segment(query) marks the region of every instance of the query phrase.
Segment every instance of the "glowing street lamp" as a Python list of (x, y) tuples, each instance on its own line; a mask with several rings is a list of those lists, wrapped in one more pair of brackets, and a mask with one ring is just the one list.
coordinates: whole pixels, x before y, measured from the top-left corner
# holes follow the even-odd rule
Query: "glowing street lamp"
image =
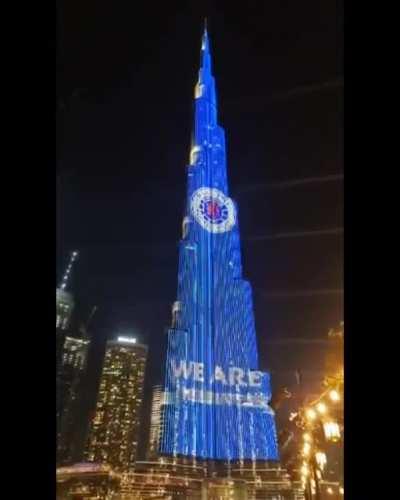
[(311, 408), (306, 411), (306, 415), (309, 420), (315, 420), (317, 416), (317, 415), (314, 409)]
[(322, 402), (318, 403), (316, 407), (318, 412), (321, 414), (325, 414), (327, 410), (327, 409), (326, 405)]
[(338, 391), (334, 389), (330, 391), (329, 394), (330, 399), (334, 402), (338, 402), (340, 399), (340, 395)]
[(307, 466), (305, 465), (304, 464), (301, 468), (301, 472), (303, 476), (307, 477), (309, 475), (309, 471)]
[(303, 436), (303, 440), (306, 442), (311, 442), (312, 440), (312, 438), (310, 434), (308, 433), (304, 433)]
[(300, 470), (302, 475), (304, 476), (308, 476), (310, 473), (310, 471), (308, 469), (307, 463), (303, 461), (303, 465), (302, 465)]
[(308, 456), (310, 454), (311, 446), (307, 441), (305, 444), (304, 442), (303, 450), (303, 454), (304, 456)]

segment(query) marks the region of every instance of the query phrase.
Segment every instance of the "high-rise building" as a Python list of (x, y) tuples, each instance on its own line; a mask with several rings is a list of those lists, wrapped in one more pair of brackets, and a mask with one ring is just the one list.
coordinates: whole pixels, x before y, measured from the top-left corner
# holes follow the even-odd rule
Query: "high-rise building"
[(179, 247), (179, 263), (177, 300), (173, 307), (173, 325), (168, 331), (168, 342), (165, 389), (165, 410), (161, 452), (166, 455), (233, 461), (260, 460), (278, 461), (278, 452), (274, 413), (269, 404), (271, 393), (269, 374), (259, 370), (251, 284), (242, 277), (240, 240), (237, 205), (229, 196), (226, 161), (225, 134), (217, 120), (217, 103), (214, 79), (212, 75), (209, 39), (205, 29), (202, 41), (199, 78), (195, 88), (195, 113), (189, 164), (187, 168), (187, 184), (186, 205), (183, 221), (182, 236)]
[(58, 401), (59, 408), (58, 417), (57, 463), (64, 464), (72, 463), (75, 458), (76, 446), (80, 446), (75, 441), (75, 433), (79, 415), (79, 393), (87, 364), (87, 355), (90, 342), (86, 339), (82, 339), (65, 335), (61, 355), (61, 360), (58, 367), (57, 379)]
[(145, 368), (147, 357), (147, 346), (137, 343), (135, 338), (125, 337), (118, 337), (118, 339), (107, 342), (106, 350), (97, 399), (95, 414), (90, 427), (85, 455), (88, 461), (99, 463), (108, 463), (115, 471), (129, 471), (135, 463), (140, 429)]
[(75, 442), (75, 430), (79, 419), (78, 394), (86, 368), (89, 340), (81, 338), (71, 325), (71, 320), (75, 302), (73, 294), (66, 290), (73, 264), (79, 254), (75, 251), (71, 253), (69, 262), (60, 284), (56, 291), (56, 386), (57, 390), (56, 399), (57, 445), (57, 463), (61, 465), (70, 463), (74, 460)]
[(63, 356), (63, 349), (67, 331), (70, 325), (71, 318), (74, 305), (74, 300), (72, 294), (67, 292), (59, 287), (56, 290), (56, 382), (57, 392), (56, 397), (57, 401), (56, 406), (57, 430), (57, 434), (59, 437), (61, 418), (69, 395), (65, 392), (65, 383), (61, 380), (65, 377), (62, 376), (63, 370), (62, 362)]
[(57, 377), (57, 423), (63, 410), (63, 405), (66, 399), (65, 395), (60, 392), (62, 390), (59, 383), (59, 376), (62, 364), (63, 352), (63, 348), (67, 331), (68, 331), (70, 325), (72, 313), (74, 306), (74, 299), (72, 294), (59, 287), (56, 290), (56, 355)]
[(150, 421), (149, 440), (147, 454), (147, 460), (153, 460), (157, 459), (159, 455), (159, 451), (161, 440), (161, 435), (163, 427), (163, 411), (164, 391), (162, 385), (157, 385), (153, 387), (153, 392), (151, 408)]

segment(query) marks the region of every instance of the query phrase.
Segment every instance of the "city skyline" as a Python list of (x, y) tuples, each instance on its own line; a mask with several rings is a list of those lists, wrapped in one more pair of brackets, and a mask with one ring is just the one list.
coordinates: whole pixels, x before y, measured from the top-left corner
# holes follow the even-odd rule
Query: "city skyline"
[[(333, 142), (341, 139), (332, 126), (323, 125), (326, 151), (311, 148), (312, 127), (300, 128), (306, 113), (313, 115), (316, 123), (321, 117), (316, 107), (321, 104), (332, 120), (332, 105), (340, 95), (340, 75), (334, 74), (315, 83), (311, 79), (291, 85), (279, 85), (272, 67), (270, 76), (275, 86), (269, 86), (270, 101), (257, 110), (252, 99), (239, 91), (245, 87), (246, 73), (238, 70), (233, 62), (246, 65), (246, 40), (232, 41), (240, 33), (234, 22), (224, 33), (225, 41), (220, 38), (215, 56), (220, 91), (223, 99), (224, 126), (230, 130), (228, 148), (231, 161), (230, 169), (232, 194), (240, 203), (246, 280), (253, 282), (260, 360), (264, 370), (274, 361), (268, 353), (268, 341), (283, 337), (298, 337), (310, 340), (323, 337), (327, 330), (342, 320), (341, 293), (341, 158), (332, 153)], [(77, 298), (84, 298), (83, 312), (98, 304), (99, 310), (92, 325), (96, 356), (91, 368), (99, 361), (106, 340), (120, 333), (133, 334), (149, 345), (150, 385), (161, 381), (160, 359), (165, 355), (160, 348), (164, 326), (168, 324), (177, 266), (176, 245), (180, 232), (179, 223), (184, 185), (177, 180), (185, 162), (172, 160), (187, 142), (187, 130), (190, 126), (190, 109), (183, 110), (183, 83), (190, 81), (188, 66), (190, 47), (196, 37), (184, 37), (190, 42), (182, 67), (183, 77), (174, 97), (169, 96), (178, 107), (176, 111), (163, 102), (162, 93), (171, 93), (168, 82), (155, 86), (156, 78), (149, 84), (147, 109), (129, 97), (126, 102), (134, 117), (138, 104), (144, 130), (158, 114), (169, 127), (158, 128), (157, 145), (163, 133), (168, 137), (159, 143), (167, 153), (164, 161), (153, 161), (157, 157), (152, 150), (145, 161), (143, 152), (139, 160), (125, 146), (124, 157), (115, 155), (116, 137), (113, 133), (95, 147), (106, 154), (94, 167), (91, 140), (98, 136), (100, 129), (93, 121), (96, 113), (102, 130), (109, 130), (102, 120), (117, 117), (124, 99), (142, 87), (144, 79), (123, 84), (118, 92), (80, 89), (61, 113), (66, 130), (79, 120), (91, 124), (86, 130), (88, 166), (79, 166), (74, 150), (82, 139), (70, 134), (64, 136), (69, 149), (60, 149), (59, 191), (60, 213), (63, 233), (58, 245), (59, 267), (63, 269), (67, 252), (76, 247), (80, 253), (80, 260), (70, 286)], [(116, 130), (131, 129), (133, 145), (137, 128), (128, 126), (127, 112), (115, 122)], [(114, 173), (106, 165), (107, 146), (120, 165)], [(293, 141), (293, 134), (301, 128), (306, 145), (302, 151)], [(252, 151), (239, 150), (238, 141), (249, 143), (251, 134)], [(217, 26), (222, 20), (217, 16), (209, 18), (210, 27)], [(293, 112), (297, 126), (283, 133), (285, 125), (293, 123)], [(253, 115), (264, 136), (248, 121)], [(178, 128), (177, 122), (182, 123), (180, 135), (171, 141)], [(288, 155), (289, 148), (299, 153), (296, 166), (293, 153)], [(165, 63), (159, 60), (160, 72), (165, 75)], [(261, 68), (260, 80), (266, 82), (265, 69)], [(251, 58), (253, 63), (262, 59), (253, 52)], [(163, 221), (176, 219), (175, 227), (170, 222), (163, 228)], [(254, 91), (260, 95), (261, 87), (256, 81)], [(340, 110), (334, 117), (340, 128)], [(282, 124), (274, 130), (267, 122)], [(188, 34), (189, 26), (176, 33)], [(244, 127), (242, 108), (247, 107)], [(177, 43), (169, 40), (169, 51)], [(77, 202), (76, 208), (70, 210), (72, 200)], [(102, 91), (106, 101), (97, 100)], [(308, 154), (309, 166), (305, 166), (306, 150)], [(261, 141), (263, 151), (254, 145)], [(267, 57), (266, 68), (273, 61)], [(134, 221), (125, 217), (130, 212)]]
[[(180, 232), (179, 221), (184, 191), (182, 172), (186, 159), (187, 132), (191, 123), (190, 90), (194, 84), (193, 63), (197, 56), (196, 41), (204, 14), (197, 11), (174, 13), (139, 35), (118, 21), (118, 28), (130, 42), (124, 49), (117, 38), (110, 40), (109, 52), (119, 55), (117, 72), (108, 54), (98, 63), (79, 28), (73, 31), (69, 5), (64, 15), (60, 54), (65, 69), (59, 80), (59, 106), (58, 191), (59, 212), (58, 269), (60, 275), (68, 252), (76, 247), (80, 252), (77, 273), (73, 278), (74, 293), (100, 306), (95, 319), (97, 335), (107, 337), (127, 328), (149, 340), (156, 357), (163, 326), (168, 322), (177, 266), (176, 246)], [(228, 144), (232, 195), (241, 205), (243, 251), (246, 262), (246, 277), (253, 283), (256, 317), (262, 363), (268, 361), (264, 343), (278, 337), (318, 337), (342, 319), (342, 238), (341, 77), (341, 40), (336, 30), (341, 8), (330, 3), (323, 11), (308, 9), (300, 43), (280, 36), (273, 24), (284, 18), (287, 31), (296, 24), (294, 12), (275, 11), (273, 6), (260, 6), (258, 16), (243, 12), (243, 22), (236, 11), (206, 13), (216, 46), (214, 57), (221, 96), (222, 123), (231, 133)], [(99, 54), (103, 46), (100, 27), (94, 22), (91, 33), (98, 42)], [(120, 21), (121, 12), (112, 11), (112, 15)], [(146, 45), (153, 49), (146, 59)], [(156, 279), (159, 285), (155, 291), (152, 285)], [(309, 183), (289, 183), (309, 179)], [(144, 206), (147, 216), (140, 217)], [(82, 62), (92, 60), (89, 67)], [(161, 258), (153, 247), (161, 250)]]

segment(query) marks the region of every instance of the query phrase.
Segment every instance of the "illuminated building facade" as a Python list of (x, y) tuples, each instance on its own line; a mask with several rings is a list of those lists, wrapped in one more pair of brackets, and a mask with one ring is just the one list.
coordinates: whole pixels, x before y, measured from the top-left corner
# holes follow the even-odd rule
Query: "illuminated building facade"
[(205, 472), (204, 468), (193, 466), (189, 464), (173, 464), (161, 461), (155, 462), (136, 462), (134, 472), (121, 474), (121, 479), (120, 500), (152, 500), (150, 499), (165, 500), (177, 499), (182, 500), (203, 500), (207, 498), (203, 493)]
[(128, 471), (135, 464), (141, 419), (144, 376), (147, 357), (147, 345), (137, 344), (135, 339), (120, 337), (115, 341), (108, 341), (105, 356), (96, 406), (95, 416), (91, 423), (85, 455), (88, 462), (107, 463), (116, 471)]
[(69, 500), (73, 499), (86, 500), (91, 500), (96, 499), (101, 500), (105, 500), (113, 498), (118, 498), (116, 495), (120, 487), (120, 477), (112, 471), (110, 467), (102, 464), (83, 463), (79, 463), (68, 467), (61, 467), (56, 470), (56, 482), (57, 500)]
[(159, 455), (159, 449), (161, 441), (161, 435), (164, 423), (163, 416), (163, 411), (164, 391), (162, 385), (158, 385), (153, 387), (153, 393), (151, 409), (150, 422), (149, 440), (147, 454), (147, 459), (152, 460), (157, 459)]
[(210, 472), (209, 464), (199, 462), (190, 458), (180, 458), (174, 459), (160, 459), (156, 462), (136, 462), (134, 471), (126, 474), (121, 474), (121, 481), (120, 500), (149, 500), (153, 498), (168, 500), (174, 499), (189, 500), (294, 500), (304, 500), (304, 496), (298, 488), (294, 488), (286, 470), (277, 468), (270, 468), (265, 461), (264, 467), (255, 467), (251, 463), (246, 467), (232, 468), (228, 477), (226, 473), (221, 476)]
[(300, 500), (301, 496), (298, 495), (294, 486), (286, 469), (277, 467), (271, 468), (266, 461), (263, 465), (259, 464), (256, 468), (253, 463), (249, 463), (245, 467), (231, 468), (231, 478), (245, 482), (247, 490), (247, 500)]
[(269, 374), (259, 371), (251, 285), (242, 276), (240, 240), (237, 205), (229, 196), (224, 130), (217, 123), (217, 103), (214, 79), (212, 75), (208, 35), (205, 29), (202, 41), (199, 79), (195, 87), (195, 114), (189, 165), (187, 169), (187, 185), (186, 206), (179, 249), (179, 262), (177, 300), (173, 307), (173, 323), (168, 332), (168, 341), (165, 390), (164, 423), (160, 450), (162, 454), (229, 461), (244, 460), (278, 460), (277, 440), (273, 410), (269, 406), (271, 395)]

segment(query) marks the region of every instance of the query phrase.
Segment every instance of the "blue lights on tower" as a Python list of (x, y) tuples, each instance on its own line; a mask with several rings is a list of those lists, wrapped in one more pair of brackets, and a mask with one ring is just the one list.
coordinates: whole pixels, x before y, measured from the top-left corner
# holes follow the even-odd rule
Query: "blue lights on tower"
[(278, 452), (274, 413), (269, 404), (271, 394), (269, 374), (258, 370), (258, 361), (251, 286), (242, 276), (240, 241), (237, 206), (229, 196), (226, 165), (225, 131), (217, 124), (217, 104), (214, 78), (212, 74), (208, 34), (205, 29), (202, 39), (200, 77), (195, 87), (195, 118), (189, 165), (187, 169), (187, 199), (180, 244), (177, 299), (173, 307), (173, 325), (168, 331), (168, 339), (165, 389), (164, 422), (160, 452), (167, 455), (223, 460), (278, 460)]

